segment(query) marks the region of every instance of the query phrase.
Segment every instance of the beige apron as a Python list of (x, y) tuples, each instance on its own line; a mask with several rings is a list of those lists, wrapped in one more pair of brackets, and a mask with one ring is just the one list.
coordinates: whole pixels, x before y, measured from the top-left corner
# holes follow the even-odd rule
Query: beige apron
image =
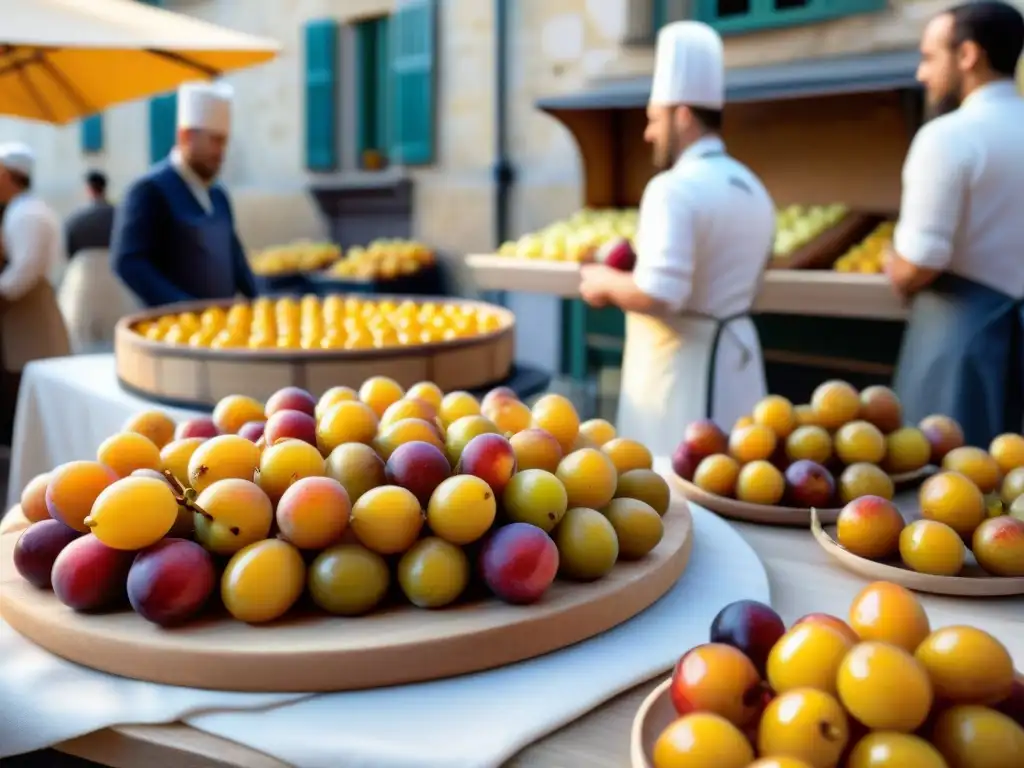
[(739, 417), (749, 414), (757, 401), (767, 394), (762, 354), (756, 330), (750, 317), (743, 316), (727, 321), (720, 332), (716, 332), (720, 322), (713, 319), (683, 314), (664, 318), (634, 313), (626, 313), (626, 334), (617, 425), (619, 435), (641, 441), (656, 455), (671, 455), (678, 445), (688, 424), (705, 417), (708, 412), (721, 427), (728, 430)]
[(4, 370), (14, 373), (20, 373), (26, 364), (35, 360), (70, 355), (70, 350), (68, 334), (53, 290), (48, 280), (43, 278), (21, 298), (13, 302), (0, 302), (0, 348)]
[(140, 305), (111, 269), (109, 253), (106, 249), (84, 249), (71, 259), (65, 271), (58, 293), (58, 304), (67, 326), (72, 350), (76, 353), (88, 352), (95, 349), (107, 349), (113, 344), (115, 325), (120, 318), (138, 310)]

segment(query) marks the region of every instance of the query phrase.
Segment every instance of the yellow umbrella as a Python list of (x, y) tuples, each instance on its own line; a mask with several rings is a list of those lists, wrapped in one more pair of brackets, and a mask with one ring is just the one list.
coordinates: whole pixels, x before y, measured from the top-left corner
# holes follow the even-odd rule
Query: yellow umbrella
[(274, 41), (232, 31), (190, 17), (155, 8), (133, 0), (1, 0), (0, 5), (0, 113), (61, 125), (100, 111), (115, 104), (171, 90), (187, 80), (214, 78), (225, 72), (268, 61), (278, 53), (281, 47)]

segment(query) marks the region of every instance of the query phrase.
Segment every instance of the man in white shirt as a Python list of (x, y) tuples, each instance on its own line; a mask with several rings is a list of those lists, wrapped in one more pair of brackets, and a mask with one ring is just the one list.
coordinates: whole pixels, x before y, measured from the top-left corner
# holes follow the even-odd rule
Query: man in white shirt
[(918, 79), (924, 84), (931, 120), (916, 133), (904, 165), (901, 211), (885, 273), (899, 293), (912, 298), (910, 322), (904, 339), (895, 382), (908, 418), (914, 421), (932, 413), (944, 413), (960, 421), (969, 444), (985, 445), (1000, 432), (1022, 430), (1022, 304), (1024, 297), (1024, 101), (1017, 91), (1013, 76), (1024, 45), (1024, 20), (1019, 10), (1003, 2), (986, 1), (957, 6), (931, 20), (923, 34)]
[(754, 173), (727, 154), (719, 133), (725, 97), (723, 47), (719, 34), (698, 21), (667, 24), (659, 33), (645, 139), (652, 144), (655, 164), (660, 172), (650, 180), (640, 203), (635, 269), (631, 274), (593, 263), (582, 268), (581, 296), (592, 306), (614, 305), (627, 312), (626, 339), (617, 425), (620, 434), (641, 440), (657, 454), (672, 454), (688, 423), (707, 416), (727, 429), (766, 393), (764, 370), (757, 330), (748, 316), (771, 251), (776, 219), (772, 199)]
[(4, 269), (0, 272), (0, 401), (0, 443), (9, 445), (22, 367), (32, 360), (69, 354), (67, 336), (51, 283), (58, 278), (65, 260), (62, 230), (58, 217), (47, 204), (31, 193), (31, 179), (34, 168), (34, 156), (30, 148), (20, 143), (0, 144), (0, 203), (5, 204), (1, 233)]

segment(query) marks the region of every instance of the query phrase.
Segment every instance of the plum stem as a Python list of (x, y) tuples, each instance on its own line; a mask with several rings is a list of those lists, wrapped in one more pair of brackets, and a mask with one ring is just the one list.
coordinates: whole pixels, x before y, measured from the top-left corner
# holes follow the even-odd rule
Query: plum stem
[(96, 520), (90, 516), (86, 516), (83, 520), (84, 525), (89, 528), (94, 528), (97, 524)]
[(175, 492), (175, 497), (178, 504), (187, 508), (193, 512), (199, 514), (208, 520), (213, 520), (213, 517), (201, 507), (196, 502), (198, 495), (193, 488), (185, 488), (183, 484), (168, 470), (164, 470), (163, 474), (170, 484)]
[(843, 735), (839, 728), (827, 721), (821, 721), (819, 724), (819, 731), (822, 737), (828, 741), (835, 742), (841, 740)]

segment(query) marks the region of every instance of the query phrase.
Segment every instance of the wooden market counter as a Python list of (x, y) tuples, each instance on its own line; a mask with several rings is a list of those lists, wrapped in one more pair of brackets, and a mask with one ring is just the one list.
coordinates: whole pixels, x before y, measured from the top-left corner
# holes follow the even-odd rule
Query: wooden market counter
[[(286, 768), (284, 763), (253, 750), (180, 724), (124, 726), (112, 728), (61, 743), (57, 749), (104, 765), (125, 768)], [(743, 524), (733, 524), (761, 558), (769, 579), (773, 605), (788, 623), (808, 613), (824, 611), (844, 616), (852, 599), (865, 584), (864, 580), (840, 568), (814, 543), (808, 531)], [(660, 678), (638, 686), (528, 747), (505, 765), (509, 768), (561, 768), (565, 766), (587, 766), (591, 768), (622, 768), (629, 765), (629, 735), (632, 719), (643, 698), (660, 682)], [(944, 598), (920, 594), (934, 627), (965, 623), (978, 626), (996, 635), (1007, 647), (1020, 667), (1024, 661), (1024, 597), (980, 599)], [(660, 460), (660, 469), (667, 469), (667, 461)]]
[[(899, 321), (906, 319), (906, 305), (892, 290), (884, 276), (833, 272), (828, 270), (794, 270), (775, 269), (766, 271), (763, 285), (754, 306), (755, 313)], [(566, 298), (579, 298), (579, 265), (574, 263), (537, 261), (487, 254), (466, 256), (466, 261), (479, 289), (545, 294)]]

